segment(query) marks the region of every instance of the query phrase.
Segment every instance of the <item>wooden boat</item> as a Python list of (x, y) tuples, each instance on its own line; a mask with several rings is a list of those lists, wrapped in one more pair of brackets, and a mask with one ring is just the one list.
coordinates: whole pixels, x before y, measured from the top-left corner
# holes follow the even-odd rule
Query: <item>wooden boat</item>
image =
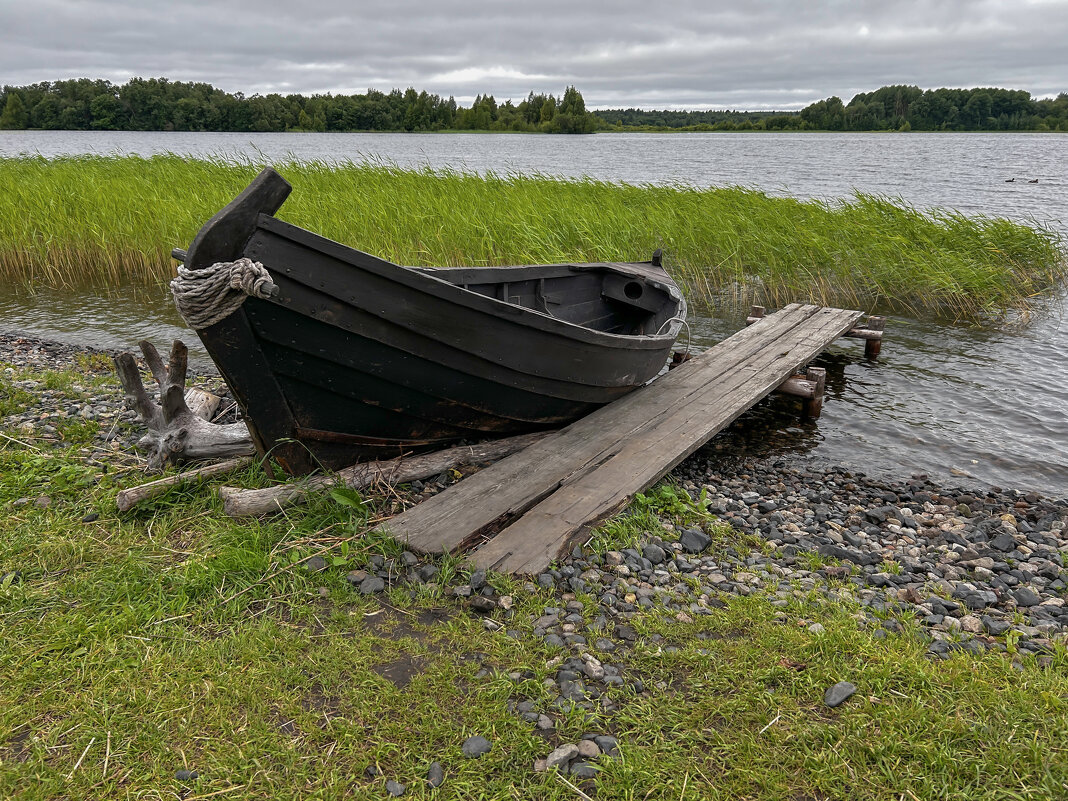
[(181, 311), (178, 283), (203, 297), (199, 281), (214, 269), (244, 258), (263, 264), (274, 287), (256, 297), (239, 297), (237, 306), (221, 320), (192, 325), (233, 392), (261, 454), (269, 453), (292, 475), (343, 467), (362, 460), (388, 458), (456, 443), (562, 426), (648, 382), (664, 367), (686, 314), (682, 295), (660, 264), (659, 251), (650, 262), (435, 269), (398, 266), (274, 218), (292, 187), (269, 167), (200, 230), (186, 252), (174, 251), (185, 263), (172, 285)]

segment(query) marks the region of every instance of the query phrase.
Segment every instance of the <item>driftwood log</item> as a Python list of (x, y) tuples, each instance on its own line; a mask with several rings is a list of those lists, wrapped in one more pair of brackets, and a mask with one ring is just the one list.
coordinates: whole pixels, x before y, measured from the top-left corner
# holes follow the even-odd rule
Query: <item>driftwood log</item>
[(197, 460), (218, 459), (251, 455), (256, 451), (245, 423), (215, 424), (206, 419), (214, 412), (212, 396), (199, 390), (186, 391), (185, 386), (188, 364), (188, 350), (180, 340), (174, 340), (169, 362), (166, 366), (156, 348), (146, 340), (139, 343), (146, 362), (159, 388), (159, 403), (154, 401), (144, 387), (135, 357), (129, 353), (123, 353), (115, 358), (116, 371), (125, 392), (127, 405), (137, 413), (149, 431), (137, 444), (148, 453), (148, 467), (158, 471), (165, 465)]
[(394, 484), (418, 480), (434, 476), (459, 465), (495, 461), (521, 450), (545, 437), (548, 432), (515, 436), (469, 446), (458, 446), (435, 452), (399, 459), (360, 463), (329, 475), (317, 476), (292, 483), (261, 489), (243, 489), (224, 486), (219, 488), (219, 496), (223, 500), (225, 512), (232, 517), (261, 515), (276, 511), (286, 506), (303, 503), (310, 494), (337, 486), (359, 489), (379, 482)]
[(253, 460), (249, 457), (239, 457), (187, 471), (134, 487), (122, 490), (116, 494), (116, 502), (120, 512), (126, 512), (139, 504), (163, 494), (177, 485), (218, 475), (249, 465)]

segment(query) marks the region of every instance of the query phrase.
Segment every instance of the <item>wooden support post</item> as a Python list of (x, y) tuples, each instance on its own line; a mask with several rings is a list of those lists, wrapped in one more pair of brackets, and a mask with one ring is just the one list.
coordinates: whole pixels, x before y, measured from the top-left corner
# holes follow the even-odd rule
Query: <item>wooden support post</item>
[(775, 391), (779, 394), (789, 395), (809, 399), (814, 397), (816, 388), (814, 382), (809, 381), (807, 377), (803, 374), (798, 374), (790, 377), (783, 381)]
[(780, 394), (795, 396), (803, 399), (803, 414), (808, 417), (818, 418), (821, 412), (826, 381), (826, 372), (824, 368), (810, 367), (805, 374), (794, 375), (788, 378), (779, 385), (775, 391)]
[(811, 367), (807, 371), (806, 376), (807, 380), (814, 384), (814, 393), (812, 397), (807, 399), (803, 402), (803, 411), (806, 416), (814, 419), (819, 417), (822, 411), (823, 401), (826, 383), (826, 368)]
[(746, 320), (746, 326), (751, 325), (764, 317), (766, 310), (763, 306), (755, 306), (751, 306), (749, 315)]
[(867, 329), (873, 332), (878, 332), (879, 336), (867, 338), (865, 345), (865, 357), (869, 359), (874, 359), (878, 357), (881, 351), (882, 338), (882, 334), (885, 327), (885, 318), (881, 316), (872, 316), (868, 318)]
[(681, 351), (672, 351), (671, 358), (668, 364), (668, 369), (671, 370), (683, 364), (693, 358), (693, 354)]

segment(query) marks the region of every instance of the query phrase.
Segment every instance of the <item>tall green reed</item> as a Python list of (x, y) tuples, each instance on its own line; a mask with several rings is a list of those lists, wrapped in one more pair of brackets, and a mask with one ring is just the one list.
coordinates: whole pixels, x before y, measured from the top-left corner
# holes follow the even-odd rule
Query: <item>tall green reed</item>
[[(478, 175), (451, 170), (403, 169), (387, 164), (275, 163), (295, 189), (278, 216), (328, 237), (403, 264), (441, 266), (647, 259), (656, 247), (664, 248), (667, 266), (695, 300), (726, 296), (773, 306), (799, 301), (976, 318), (1027, 310), (1030, 300), (1060, 284), (1068, 273), (1060, 234), (1040, 226), (944, 210), (920, 211), (898, 200), (863, 194), (831, 203), (774, 197), (746, 188), (699, 189), (684, 185), (628, 185), (585, 179), (564, 181), (541, 175)], [(154, 287), (174, 274), (170, 248), (187, 244), (201, 225), (248, 184), (260, 167), (252, 162), (163, 156), (145, 157), (0, 158), (0, 281), (38, 286), (78, 288), (136, 284)]]

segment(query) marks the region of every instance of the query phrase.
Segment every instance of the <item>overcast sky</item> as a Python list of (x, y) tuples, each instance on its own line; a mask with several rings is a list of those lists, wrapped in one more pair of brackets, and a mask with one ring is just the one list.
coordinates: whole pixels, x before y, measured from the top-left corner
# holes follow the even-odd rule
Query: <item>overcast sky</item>
[(1036, 97), (1068, 91), (1068, 0), (715, 0), (507, 1), (449, 0), (392, 0), (377, 3), (325, 0), (0, 0), (0, 83), (14, 85), (76, 77), (104, 78), (120, 84), (135, 76), (206, 82), (232, 93), (348, 93), (413, 86), (468, 104), (477, 93), (492, 93), (498, 101), (524, 98), (529, 91), (560, 93), (569, 83), (579, 87), (590, 107), (794, 109), (835, 94), (844, 100), (887, 84), (916, 84), (923, 88), (990, 86), (1029, 90)]

